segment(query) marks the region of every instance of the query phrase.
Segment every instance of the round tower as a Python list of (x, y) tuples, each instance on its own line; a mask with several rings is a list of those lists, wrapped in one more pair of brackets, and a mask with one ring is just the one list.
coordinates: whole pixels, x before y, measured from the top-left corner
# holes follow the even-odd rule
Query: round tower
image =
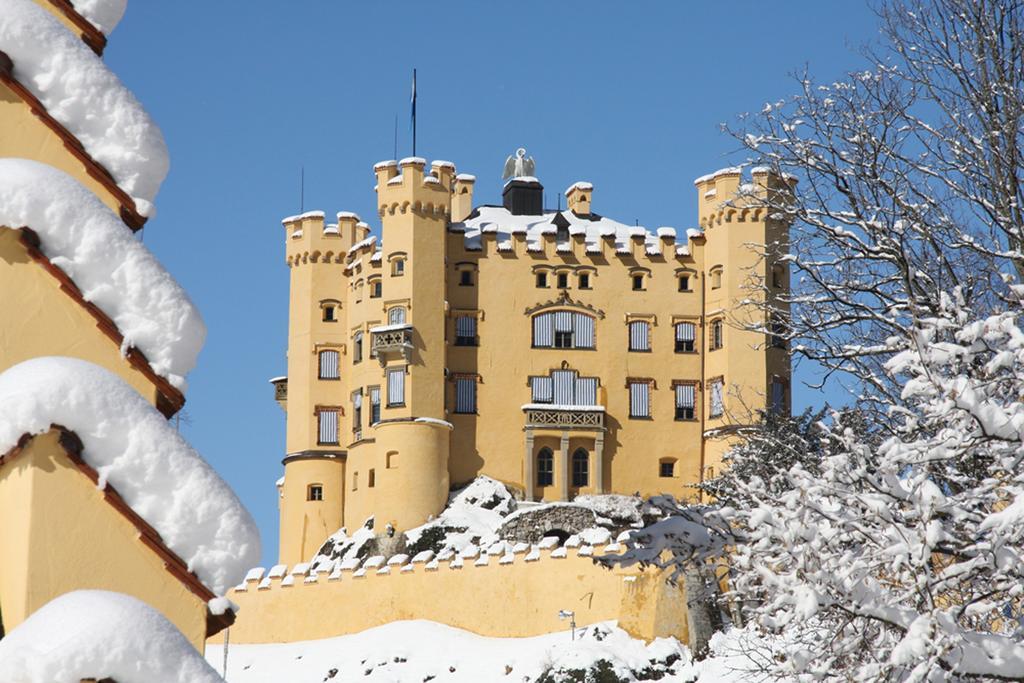
[(287, 359), (288, 376), (275, 381), (277, 398), (287, 412), (285, 476), (279, 487), (279, 562), (289, 565), (309, 560), (328, 536), (343, 525), (345, 466), (341, 427), (344, 411), (342, 372), (345, 356), (346, 308), (344, 304), (347, 287), (343, 258), (355, 239), (357, 217), (325, 225), (323, 212), (310, 212), (285, 219), (286, 259), (290, 272), (289, 330)]

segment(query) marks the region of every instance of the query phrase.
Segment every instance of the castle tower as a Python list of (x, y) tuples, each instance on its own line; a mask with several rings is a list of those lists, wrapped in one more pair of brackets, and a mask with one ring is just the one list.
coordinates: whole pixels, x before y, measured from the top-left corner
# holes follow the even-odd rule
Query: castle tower
[[(382, 221), (383, 249), (381, 256), (381, 274), (380, 325), (369, 328), (371, 355), (376, 362), (380, 391), (381, 417), (370, 429), (374, 448), (363, 455), (360, 446), (349, 450), (349, 467), (365, 479), (353, 482), (351, 523), (371, 511), (378, 525), (386, 521), (399, 530), (415, 527), (443, 509), (449, 491), (448, 464), (451, 425), (445, 421), (446, 315), (446, 233), (455, 176), (454, 164), (436, 161), (427, 174), (423, 158), (407, 158), (398, 163), (386, 162), (376, 165), (378, 210)], [(355, 502), (365, 496), (366, 506)]]
[(279, 562), (291, 564), (309, 559), (327, 537), (343, 525), (345, 461), (339, 425), (344, 415), (342, 377), (346, 348), (347, 308), (344, 304), (348, 287), (344, 264), (345, 254), (357, 238), (357, 217), (351, 214), (341, 214), (337, 225), (325, 225), (322, 211), (284, 219), (287, 261), (290, 269), (290, 297), (287, 378), (276, 380), (277, 397), (287, 412), (285, 475), (279, 498), (280, 529)]
[[(789, 290), (787, 263), (779, 257), (788, 252), (788, 228), (784, 222), (771, 218), (763, 202), (770, 194), (787, 193), (792, 189), (789, 181), (758, 167), (752, 170), (752, 182), (741, 184), (741, 168), (724, 169), (696, 180), (700, 224), (707, 238), (704, 286), (704, 402), (707, 431), (721, 430), (718, 438), (707, 439), (703, 465), (705, 478), (719, 473), (723, 455), (731, 445), (729, 438), (719, 438), (735, 428), (759, 420), (759, 410), (786, 412), (790, 411), (790, 358), (783, 339), (767, 332), (783, 324), (789, 308), (777, 300)], [(778, 316), (768, 316), (758, 303), (773, 303), (779, 310)]]

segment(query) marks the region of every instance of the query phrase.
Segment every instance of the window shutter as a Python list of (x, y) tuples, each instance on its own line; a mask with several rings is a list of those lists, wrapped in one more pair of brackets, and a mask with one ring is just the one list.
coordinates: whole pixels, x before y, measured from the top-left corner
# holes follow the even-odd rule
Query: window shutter
[(400, 405), (405, 403), (404, 391), (405, 387), (405, 372), (404, 368), (388, 369), (388, 405)]
[(574, 329), (573, 319), (574, 315), (571, 311), (556, 311), (554, 314), (554, 332), (572, 332)]
[(455, 412), (460, 413), (476, 413), (476, 380), (471, 378), (460, 378), (455, 381), (456, 387), (456, 407)]
[(676, 341), (691, 342), (695, 340), (695, 324), (687, 322), (676, 323)]
[(551, 403), (553, 400), (553, 382), (551, 377), (532, 377), (531, 382), (532, 396), (531, 400), (535, 403)]
[(380, 421), (380, 387), (372, 387), (369, 391), (371, 408), (370, 423), (374, 424)]
[(319, 358), (319, 379), (339, 379), (339, 352), (332, 350), (320, 351)]
[(646, 321), (634, 321), (630, 323), (630, 350), (637, 351), (646, 351), (650, 350), (648, 337), (649, 325)]
[(324, 444), (338, 444), (338, 414), (336, 410), (320, 410), (318, 413), (319, 443)]
[(461, 316), (456, 318), (456, 337), (473, 338), (476, 336), (476, 318), (471, 316)]
[(552, 376), (554, 388), (554, 398), (553, 402), (558, 405), (574, 405), (574, 396), (575, 380), (577, 373), (571, 370), (558, 370), (553, 372)]
[(581, 377), (576, 380), (575, 405), (596, 405), (597, 382), (597, 378), (593, 377)]
[(554, 342), (554, 315), (550, 313), (536, 315), (533, 320), (534, 324), (534, 347), (552, 347)]
[(580, 313), (574, 313), (574, 326), (575, 346), (578, 348), (595, 348), (594, 333), (594, 320), (590, 316)]
[(631, 417), (649, 417), (649, 384), (646, 382), (631, 382), (629, 386), (630, 392), (630, 413)]
[(676, 408), (695, 408), (695, 386), (691, 384), (682, 384), (676, 385), (675, 390)]

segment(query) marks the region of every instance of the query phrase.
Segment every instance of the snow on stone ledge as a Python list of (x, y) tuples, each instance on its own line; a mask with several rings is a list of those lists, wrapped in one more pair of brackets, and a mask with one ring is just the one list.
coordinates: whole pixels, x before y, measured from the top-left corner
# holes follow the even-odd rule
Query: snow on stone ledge
[[(161, 131), (132, 94), (92, 51), (48, 12), (31, 0), (0, 0), (0, 47), (13, 61), (15, 78), (38, 98), (50, 114), (80, 141), (90, 156), (109, 171), (117, 183), (135, 202), (138, 213), (146, 217), (154, 214), (152, 203), (169, 168), (168, 152)], [(93, 1), (97, 5), (106, 5), (105, 0)]]
[(199, 313), (185, 292), (113, 212), (85, 187), (63, 172), (38, 162), (18, 159), (0, 159), (0, 225), (14, 228), (29, 227), (39, 235), (43, 254), (72, 278), (87, 300), (95, 304), (112, 319), (124, 337), (126, 346), (134, 346), (145, 354), (154, 371), (180, 389), (185, 387), (185, 375), (193, 368), (206, 336), (206, 328)]
[(120, 378), (101, 367), (73, 358), (43, 357), (19, 363), (0, 374), (0, 454), (13, 448), (23, 434), (43, 434), (55, 423), (75, 432), (83, 443), (82, 458), (98, 473), (100, 486), (113, 485), (126, 503), (159, 533), (162, 539), (213, 592), (219, 595), (238, 583), (258, 560), (260, 552), (259, 534), (253, 519), (231, 489), (155, 408)]
[(71, 0), (72, 5), (76, 11), (102, 32), (109, 36), (122, 18), (126, 8), (127, 0)]
[(95, 590), (82, 590), (61, 595), (42, 607), (0, 641), (0, 680), (10, 683), (75, 683), (84, 679), (111, 679), (120, 683), (215, 683), (223, 680), (170, 621), (144, 602), (124, 594)]

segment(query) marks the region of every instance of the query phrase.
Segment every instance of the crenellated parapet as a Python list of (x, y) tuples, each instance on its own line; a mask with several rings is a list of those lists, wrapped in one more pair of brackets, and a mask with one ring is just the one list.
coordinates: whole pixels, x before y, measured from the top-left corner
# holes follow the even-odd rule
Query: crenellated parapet
[(777, 193), (791, 194), (794, 190), (797, 182), (794, 176), (776, 174), (766, 167), (755, 167), (751, 169), (751, 181), (742, 183), (743, 168), (739, 167), (728, 167), (698, 178), (694, 182), (698, 192), (698, 206), (699, 224), (702, 229), (708, 229), (723, 223), (744, 222), (750, 223), (763, 222), (767, 217), (768, 199)]
[(434, 162), (429, 173), (425, 172), (426, 160), (418, 157), (408, 157), (399, 162), (386, 161), (375, 164), (374, 171), (377, 178), (378, 212), (381, 217), (411, 213), (421, 217), (446, 221), (450, 213), (451, 196), (456, 182), (455, 167), (451, 162), (442, 161)]
[(359, 223), (359, 217), (354, 214), (338, 213), (338, 223), (325, 223), (324, 211), (311, 211), (299, 215), (287, 217), (281, 221), (285, 230), (286, 248), (286, 262), (290, 268), (311, 263), (325, 263), (340, 264), (344, 262), (348, 250), (358, 241), (363, 229), (368, 235), (369, 227)]

